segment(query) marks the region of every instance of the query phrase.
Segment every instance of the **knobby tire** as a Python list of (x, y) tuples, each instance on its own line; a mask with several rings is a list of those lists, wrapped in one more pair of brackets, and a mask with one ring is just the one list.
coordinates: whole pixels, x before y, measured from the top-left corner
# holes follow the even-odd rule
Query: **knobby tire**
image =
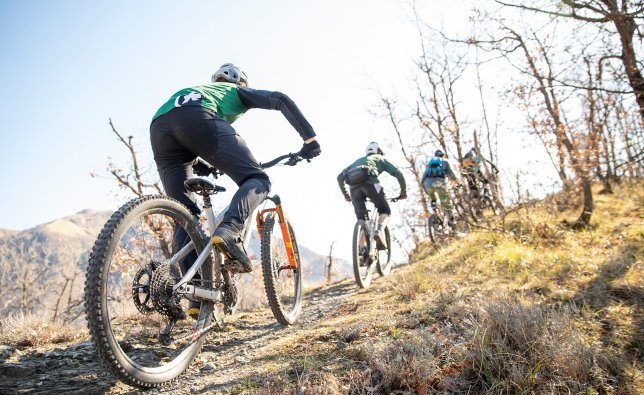
[[(156, 367), (148, 367), (140, 365), (132, 360), (120, 346), (111, 326), (107, 300), (107, 282), (110, 264), (121, 237), (131, 224), (149, 214), (173, 215), (181, 221), (184, 228), (195, 245), (197, 251), (202, 251), (206, 244), (207, 239), (198, 221), (185, 206), (173, 199), (160, 195), (142, 197), (128, 202), (112, 215), (101, 231), (94, 245), (89, 259), (85, 287), (85, 307), (89, 331), (100, 361), (116, 377), (127, 384), (143, 388), (158, 387), (172, 382), (187, 369), (200, 351), (205, 340), (205, 336), (188, 346), (169, 363)], [(200, 319), (204, 328), (211, 323), (213, 306), (212, 302), (202, 302)], [(210, 259), (203, 263), (201, 274), (204, 281), (212, 281), (212, 260)]]

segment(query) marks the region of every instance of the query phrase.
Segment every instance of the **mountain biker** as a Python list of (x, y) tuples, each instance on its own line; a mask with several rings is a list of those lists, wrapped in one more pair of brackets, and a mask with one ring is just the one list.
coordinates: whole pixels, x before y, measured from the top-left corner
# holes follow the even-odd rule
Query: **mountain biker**
[[(280, 111), (302, 138), (303, 144), (300, 155), (308, 160), (319, 155), (321, 151), (314, 130), (293, 101), (285, 94), (275, 91), (258, 90), (249, 88), (247, 75), (238, 67), (231, 63), (224, 63), (212, 76), (211, 83), (183, 89), (173, 94), (167, 102), (162, 105), (154, 116), (150, 128), (150, 137), (155, 162), (166, 194), (187, 206), (195, 216), (201, 212), (183, 182), (192, 176), (194, 159), (200, 157), (230, 177), (239, 187), (232, 199), (221, 223), (214, 233), (212, 239), (214, 247), (226, 256), (225, 268), (241, 273), (252, 272), (252, 266), (241, 240), (246, 220), (257, 206), (262, 203), (269, 192), (271, 184), (269, 178), (248, 148), (244, 140), (230, 125), (248, 110), (255, 108)], [(180, 248), (187, 243), (187, 235), (181, 227), (176, 228), (173, 248)], [(205, 175), (209, 170), (198, 164), (193, 168), (196, 173)], [(183, 272), (189, 268), (194, 259), (185, 259), (181, 264)]]
[[(376, 142), (370, 142), (366, 148), (366, 155), (358, 159), (340, 173), (337, 178), (340, 189), (346, 201), (352, 202), (357, 219), (368, 220), (368, 214), (366, 206), (367, 197), (373, 202), (379, 214), (378, 223), (375, 236), (376, 245), (378, 249), (387, 249), (384, 230), (390, 219), (391, 211), (378, 177), (382, 172), (386, 172), (395, 177), (400, 185), (400, 194), (397, 199), (406, 199), (406, 182), (400, 169), (383, 157), (384, 153)], [(350, 194), (346, 190), (345, 183), (350, 186)]]
[[(485, 184), (489, 184), (489, 180), (485, 176), (481, 170), (481, 164), (484, 159), (478, 152), (476, 148), (472, 147), (463, 157), (461, 164), (461, 173), (466, 181), (470, 192), (469, 195), (470, 200), (476, 200), (479, 196), (479, 183)], [(494, 172), (498, 173), (496, 166), (489, 161), (485, 160), (491, 167)]]
[(440, 198), (441, 206), (445, 209), (449, 216), (449, 220), (453, 222), (453, 209), (449, 192), (447, 188), (446, 178), (452, 182), (456, 181), (456, 177), (448, 161), (444, 159), (445, 153), (439, 149), (435, 151), (434, 156), (428, 163), (421, 181), (425, 191), (429, 196), (433, 206), (436, 202), (436, 197)]

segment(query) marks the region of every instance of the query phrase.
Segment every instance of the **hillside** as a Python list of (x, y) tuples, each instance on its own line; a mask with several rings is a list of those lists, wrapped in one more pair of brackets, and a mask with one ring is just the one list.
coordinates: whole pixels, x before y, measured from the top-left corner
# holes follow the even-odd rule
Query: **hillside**
[[(302, 321), (291, 328), (279, 328), (268, 310), (262, 308), (232, 316), (222, 332), (213, 333), (195, 365), (175, 383), (149, 393), (291, 393), (296, 389), (301, 393), (438, 393), (604, 393), (637, 394), (644, 387), (643, 324), (644, 278), (641, 265), (644, 254), (644, 184), (621, 185), (614, 195), (597, 195), (592, 229), (578, 233), (567, 228), (561, 220), (575, 218), (576, 211), (557, 213), (549, 200), (516, 211), (494, 226), (504, 231), (477, 231), (437, 252), (428, 245), (419, 246), (410, 265), (396, 268), (391, 276), (377, 279), (370, 289), (358, 291), (351, 279), (307, 293)], [(40, 325), (37, 330), (25, 330), (26, 322), (4, 320), (0, 334), (0, 354), (3, 358), (1, 393), (23, 391), (99, 393), (135, 393), (134, 389), (115, 382), (97, 363), (85, 332), (69, 333), (62, 328)]]

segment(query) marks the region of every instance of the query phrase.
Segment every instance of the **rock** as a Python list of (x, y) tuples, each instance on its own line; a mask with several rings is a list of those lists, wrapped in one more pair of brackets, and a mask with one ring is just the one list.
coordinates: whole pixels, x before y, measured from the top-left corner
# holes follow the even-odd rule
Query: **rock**
[(246, 363), (250, 361), (248, 359), (241, 356), (238, 356), (234, 358), (235, 362), (240, 363)]
[(14, 352), (15, 351), (13, 347), (6, 345), (0, 345), (0, 359), (5, 360), (9, 358)]
[(211, 371), (215, 369), (217, 367), (212, 363), (210, 362), (203, 365), (200, 370), (203, 371)]
[(21, 365), (13, 364), (4, 364), (0, 366), (0, 376), (21, 377), (25, 377), (35, 373), (35, 369), (31, 367), (26, 367)]

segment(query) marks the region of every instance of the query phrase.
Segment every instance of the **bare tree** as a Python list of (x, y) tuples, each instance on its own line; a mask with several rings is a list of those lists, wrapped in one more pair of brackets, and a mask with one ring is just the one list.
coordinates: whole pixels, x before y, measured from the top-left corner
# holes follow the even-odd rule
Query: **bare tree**
[(610, 23), (615, 29), (615, 34), (619, 36), (619, 41), (621, 45), (621, 54), (615, 54), (613, 57), (621, 60), (626, 76), (639, 107), (641, 119), (644, 120), (644, 80), (641, 69), (642, 65), (641, 60), (638, 60), (634, 44), (635, 33), (641, 44), (644, 35), (640, 24), (644, 19), (644, 3), (638, 0), (577, 0), (543, 1), (536, 3), (532, 1), (519, 1), (515, 2), (495, 0), (499, 4), (509, 7), (513, 7), (562, 18), (569, 18), (586, 23), (594, 23), (602, 25)]
[(526, 76), (525, 85), (520, 85), (515, 88), (516, 96), (525, 103), (526, 112), (533, 112), (533, 127), (543, 142), (554, 140), (561, 160), (563, 150), (567, 160), (581, 186), (583, 195), (583, 209), (574, 226), (584, 227), (588, 226), (594, 207), (592, 191), (592, 178), (590, 172), (589, 165), (598, 129), (591, 125), (591, 129), (581, 130), (578, 124), (566, 120), (565, 107), (562, 102), (569, 96), (556, 83), (561, 71), (557, 68), (564, 69), (571, 66), (563, 64), (561, 58), (556, 66), (551, 57), (557, 57), (556, 49), (551, 46), (535, 31), (527, 27), (528, 32), (523, 33), (512, 27), (504, 20), (489, 16), (487, 17), (497, 23), (503, 37), (486, 40), (471, 40), (470, 42), (486, 50), (498, 53)]
[(127, 172), (117, 166), (110, 160), (108, 164), (108, 171), (118, 183), (119, 186), (132, 192), (135, 196), (140, 197), (150, 192), (154, 193), (163, 194), (160, 184), (158, 180), (150, 182), (144, 179), (144, 175), (139, 164), (139, 161), (135, 147), (133, 143), (133, 136), (124, 137), (115, 127), (111, 119), (109, 119), (109, 124), (113, 133), (117, 136), (118, 140), (125, 146), (129, 153), (130, 157), (130, 167)]

